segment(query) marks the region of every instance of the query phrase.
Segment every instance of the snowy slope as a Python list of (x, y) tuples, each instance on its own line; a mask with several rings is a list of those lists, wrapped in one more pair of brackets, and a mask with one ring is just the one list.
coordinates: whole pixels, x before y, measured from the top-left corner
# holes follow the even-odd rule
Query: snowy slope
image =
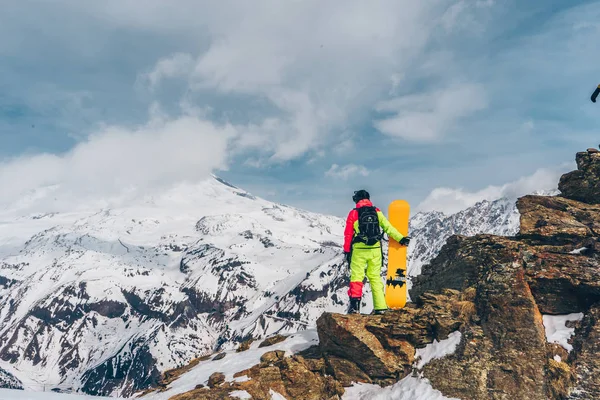
[[(336, 257), (343, 227), (340, 219), (308, 213), (255, 198), (246, 192), (214, 179), (195, 186), (183, 186), (128, 208), (83, 211), (75, 213), (22, 216), (9, 209), (0, 214), (0, 366), (21, 380), (25, 387), (35, 388), (39, 384), (59, 385), (93, 394), (130, 394), (156, 380), (161, 371), (186, 363), (192, 358), (211, 352), (255, 322), (261, 315), (273, 308), (284, 294), (294, 289), (308, 274)], [(268, 320), (262, 330), (269, 331)]]
[(95, 400), (110, 399), (105, 397), (88, 396), (59, 393), (45, 392), (34, 392), (19, 390), (0, 389), (0, 399), (3, 400)]
[[(183, 185), (162, 194), (123, 207), (83, 210), (69, 213), (23, 214), (28, 199), (17, 206), (0, 212), (0, 367), (21, 381), (26, 389), (37, 390), (42, 384), (100, 395), (129, 395), (154, 383), (162, 371), (185, 364), (192, 359), (218, 350), (235, 348), (238, 342), (248, 336), (262, 337), (276, 333), (292, 333), (312, 327), (323, 311), (345, 312), (347, 305), (348, 271), (342, 255), (343, 219), (310, 213), (259, 199), (214, 177), (198, 185)], [(411, 221), (410, 275), (417, 275), (422, 265), (435, 256), (449, 235), (481, 233), (514, 234), (518, 228), (518, 214), (512, 201), (481, 202), (458, 214), (447, 216), (436, 212), (416, 214)], [(369, 288), (365, 285), (363, 313), (372, 309)]]

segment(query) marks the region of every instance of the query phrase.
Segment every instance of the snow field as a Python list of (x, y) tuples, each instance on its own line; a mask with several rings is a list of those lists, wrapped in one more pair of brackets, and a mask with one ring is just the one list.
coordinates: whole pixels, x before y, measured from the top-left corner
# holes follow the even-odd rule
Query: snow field
[(112, 398), (103, 397), (79, 395), (48, 392), (33, 392), (18, 390), (0, 389), (0, 400), (108, 400)]

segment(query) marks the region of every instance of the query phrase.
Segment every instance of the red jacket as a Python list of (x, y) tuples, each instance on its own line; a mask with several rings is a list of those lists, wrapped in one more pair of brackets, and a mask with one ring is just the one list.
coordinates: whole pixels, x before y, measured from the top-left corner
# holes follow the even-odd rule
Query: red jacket
[[(352, 245), (352, 241), (354, 237), (354, 224), (358, 219), (358, 212), (355, 208), (349, 212), (346, 223), (344, 234), (344, 252), (350, 252)], [(356, 208), (367, 206), (373, 206), (372, 202), (367, 199), (363, 199), (356, 204)], [(381, 211), (377, 208), (377, 213)]]

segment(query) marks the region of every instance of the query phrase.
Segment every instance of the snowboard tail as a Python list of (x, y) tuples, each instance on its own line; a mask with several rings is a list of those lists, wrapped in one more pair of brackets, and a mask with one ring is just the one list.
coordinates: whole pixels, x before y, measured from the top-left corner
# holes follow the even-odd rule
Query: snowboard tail
[[(407, 299), (407, 246), (403, 246), (390, 237), (388, 251), (388, 261), (385, 294), (386, 303), (390, 309), (399, 309), (405, 306)], [(389, 205), (388, 218), (391, 224), (404, 236), (408, 236), (408, 227), (409, 223), (410, 207), (409, 203), (404, 200), (395, 200)]]

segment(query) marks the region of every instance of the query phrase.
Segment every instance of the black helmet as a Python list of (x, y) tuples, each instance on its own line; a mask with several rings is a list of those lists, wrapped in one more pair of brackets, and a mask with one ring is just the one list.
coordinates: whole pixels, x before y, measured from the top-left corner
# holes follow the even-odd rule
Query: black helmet
[(370, 197), (369, 193), (365, 190), (357, 190), (359, 191), (355, 191), (353, 196), (352, 199), (355, 203), (359, 202), (361, 200), (366, 199), (370, 199)]

